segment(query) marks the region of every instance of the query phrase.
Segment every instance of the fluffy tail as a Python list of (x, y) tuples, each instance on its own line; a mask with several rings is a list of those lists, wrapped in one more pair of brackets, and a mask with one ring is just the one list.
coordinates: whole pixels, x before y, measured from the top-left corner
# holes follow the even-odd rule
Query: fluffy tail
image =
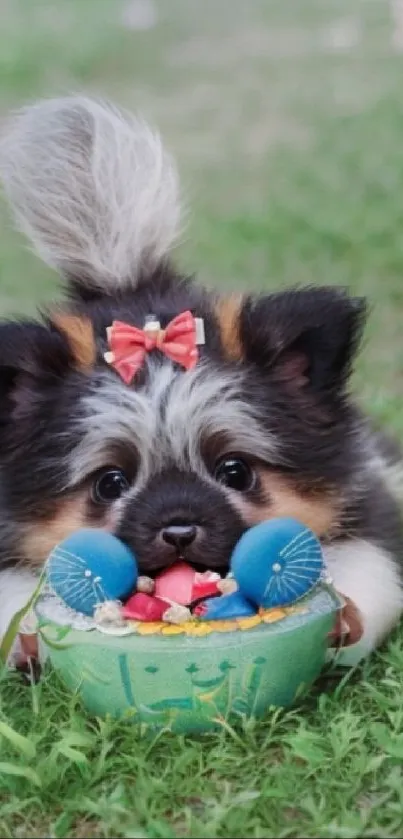
[(50, 265), (58, 269), (83, 291), (111, 293), (135, 286), (141, 274), (152, 270), (165, 259), (178, 234), (180, 215), (178, 180), (175, 166), (164, 150), (160, 138), (144, 123), (106, 103), (80, 96), (46, 100), (28, 107), (17, 114), (0, 146), (0, 174), (20, 229), (27, 234), (40, 256)]

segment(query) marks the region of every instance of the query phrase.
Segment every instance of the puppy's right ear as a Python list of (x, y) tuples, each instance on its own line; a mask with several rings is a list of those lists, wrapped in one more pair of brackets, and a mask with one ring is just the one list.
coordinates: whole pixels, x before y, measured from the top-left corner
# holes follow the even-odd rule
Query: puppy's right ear
[(216, 311), (224, 353), (229, 360), (253, 365), (263, 376), (263, 380), (274, 381), (283, 386), (292, 394), (309, 392), (323, 397), (342, 394), (350, 373), (353, 360), (361, 339), (366, 313), (366, 305), (364, 299), (351, 297), (339, 287), (310, 287), (261, 296), (233, 297), (219, 300)]
[(245, 360), (254, 364), (271, 379), (283, 384), (292, 392), (300, 392), (305, 389), (323, 398), (342, 394), (347, 383), (362, 334), (366, 313), (365, 299), (351, 297), (343, 290), (337, 287), (311, 287), (278, 293), (258, 298), (250, 298), (245, 301), (240, 317), (243, 348)]
[(170, 249), (178, 234), (180, 211), (177, 174), (174, 164), (164, 149), (159, 136), (140, 120), (104, 102), (80, 96), (38, 102), (20, 112), (11, 123), (0, 146), (0, 175), (20, 229), (28, 236), (39, 256), (66, 276), (74, 295), (86, 300), (100, 295), (114, 295), (135, 287), (140, 280), (146, 279), (167, 260)]

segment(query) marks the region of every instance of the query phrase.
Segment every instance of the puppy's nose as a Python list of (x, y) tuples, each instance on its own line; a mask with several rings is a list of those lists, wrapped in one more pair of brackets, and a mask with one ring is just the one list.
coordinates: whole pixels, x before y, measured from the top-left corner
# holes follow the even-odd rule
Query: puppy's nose
[(188, 546), (195, 540), (197, 533), (197, 525), (171, 525), (161, 530), (162, 539), (168, 544), (174, 547), (179, 551), (181, 551)]

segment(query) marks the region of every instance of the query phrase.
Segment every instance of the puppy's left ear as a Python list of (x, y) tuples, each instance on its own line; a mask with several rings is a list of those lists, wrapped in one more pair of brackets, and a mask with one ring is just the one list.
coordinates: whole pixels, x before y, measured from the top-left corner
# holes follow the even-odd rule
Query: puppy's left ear
[(295, 390), (310, 389), (317, 394), (332, 395), (342, 392), (351, 371), (351, 365), (361, 337), (366, 315), (366, 304), (362, 298), (353, 298), (339, 288), (322, 287), (289, 291), (258, 298), (249, 297), (244, 302), (239, 316), (240, 336), (244, 359), (265, 371), (278, 381)]

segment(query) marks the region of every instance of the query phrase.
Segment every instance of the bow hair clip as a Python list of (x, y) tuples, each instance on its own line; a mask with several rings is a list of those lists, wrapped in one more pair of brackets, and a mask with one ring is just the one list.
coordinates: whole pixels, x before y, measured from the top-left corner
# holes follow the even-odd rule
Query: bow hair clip
[(173, 319), (163, 330), (159, 321), (153, 314), (148, 316), (142, 329), (120, 321), (114, 321), (107, 331), (107, 336), (109, 351), (104, 354), (105, 361), (115, 369), (126, 384), (130, 385), (136, 374), (142, 367), (148, 353), (158, 350), (171, 360), (181, 365), (184, 369), (189, 370), (195, 366), (199, 358), (198, 346), (205, 343), (204, 324), (203, 319), (194, 317), (190, 311), (186, 311)]

